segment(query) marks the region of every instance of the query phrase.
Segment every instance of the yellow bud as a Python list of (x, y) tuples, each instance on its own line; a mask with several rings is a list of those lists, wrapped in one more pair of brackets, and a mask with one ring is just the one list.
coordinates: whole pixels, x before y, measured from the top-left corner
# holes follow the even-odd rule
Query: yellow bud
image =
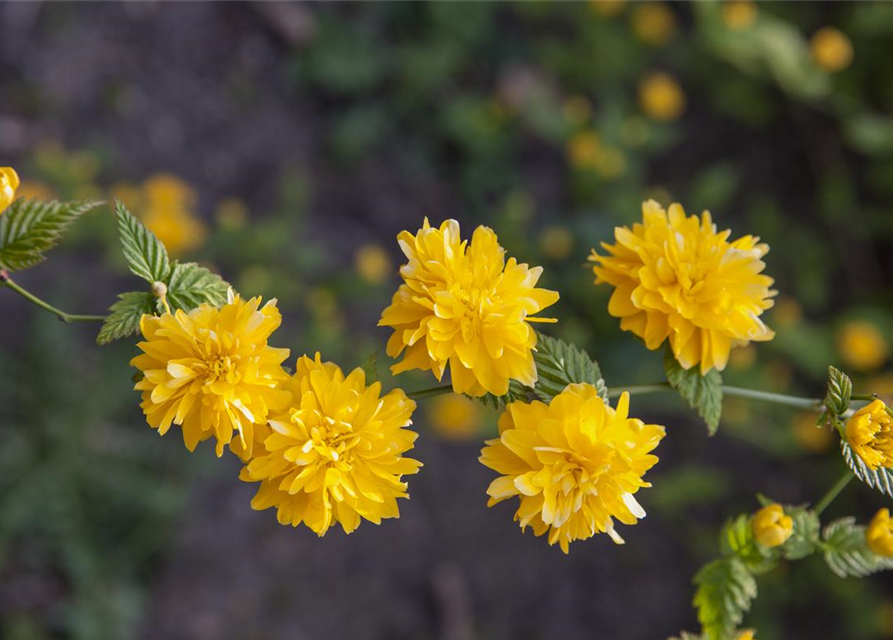
[(654, 73), (643, 80), (639, 87), (639, 101), (642, 111), (652, 119), (662, 121), (671, 121), (680, 117), (686, 108), (686, 100), (685, 95), (680, 87), (672, 77), (663, 73)]
[(852, 61), (853, 55), (852, 45), (848, 37), (836, 28), (828, 26), (821, 29), (814, 34), (810, 42), (810, 46), (813, 59), (817, 66), (831, 73), (838, 72), (848, 67)]
[(866, 530), (866, 541), (868, 546), (871, 551), (878, 555), (886, 557), (893, 557), (893, 520), (891, 520), (889, 509), (883, 507), (876, 514), (871, 521)]
[(756, 19), (757, 9), (755, 3), (748, 0), (731, 0), (723, 3), (722, 12), (722, 17), (723, 21), (728, 28), (735, 30), (742, 30), (751, 26)]
[(845, 433), (848, 444), (870, 469), (875, 470), (880, 467), (893, 468), (893, 420), (884, 402), (880, 400), (876, 400), (857, 411), (852, 415), (847, 423)]
[(7, 207), (13, 203), (16, 198), (16, 192), (20, 185), (19, 176), (13, 168), (9, 167), (0, 167), (0, 213), (2, 213)]
[(784, 514), (784, 510), (782, 506), (776, 503), (765, 507), (756, 512), (753, 518), (752, 525), (753, 532), (757, 542), (761, 545), (770, 548), (782, 545), (791, 535), (793, 531), (793, 522), (791, 517)]

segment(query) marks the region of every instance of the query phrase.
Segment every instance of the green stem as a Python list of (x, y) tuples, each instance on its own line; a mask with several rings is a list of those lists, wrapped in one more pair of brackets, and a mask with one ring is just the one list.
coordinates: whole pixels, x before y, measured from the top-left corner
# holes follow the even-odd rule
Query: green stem
[(53, 314), (60, 320), (67, 323), (76, 322), (102, 322), (106, 316), (70, 314), (65, 312), (51, 305), (28, 291), (16, 283), (9, 276), (5, 270), (0, 272), (0, 284), (4, 285), (40, 308)]
[(451, 393), (453, 392), (452, 385), (443, 385), (410, 392), (406, 394), (409, 398), (416, 399), (422, 399), (439, 395)]
[[(818, 399), (796, 397), (792, 396), (731, 386), (721, 385), (725, 397), (736, 397), (757, 400), (801, 408), (816, 410), (822, 410), (822, 401)], [(662, 392), (673, 390), (668, 382), (609, 389), (609, 397), (618, 397), (624, 390), (632, 395)]]
[(852, 472), (847, 469), (841, 477), (825, 494), (816, 505), (814, 509), (815, 514), (818, 516), (825, 510), (850, 482), (854, 477)]

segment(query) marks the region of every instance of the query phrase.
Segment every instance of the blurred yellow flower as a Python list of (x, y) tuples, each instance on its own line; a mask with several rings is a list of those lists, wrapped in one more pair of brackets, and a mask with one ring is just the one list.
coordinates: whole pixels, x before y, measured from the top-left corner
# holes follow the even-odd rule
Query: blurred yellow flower
[(255, 449), (254, 456), (242, 470), (240, 480), (262, 483), (252, 501), (252, 508), (259, 510), (276, 507), (279, 523), (297, 526), (302, 523), (322, 537), (333, 523), (340, 523), (346, 534), (354, 531), (363, 519), (379, 524), (383, 518), (399, 518), (398, 498), (408, 498), (407, 485), (402, 476), (416, 474), (422, 463), (402, 455), (412, 448), (418, 434), (408, 429), (416, 404), (397, 388), (382, 397), (379, 381), (367, 386), (362, 369), (356, 368), (347, 377), (335, 363), (323, 362), (318, 352), (313, 360), (306, 356), (298, 358), (295, 374), (287, 379), (280, 387), (291, 396), (291, 406), (269, 418), (270, 435)]
[(829, 429), (823, 426), (817, 426), (816, 421), (816, 414), (811, 412), (801, 412), (794, 418), (793, 425), (793, 433), (796, 441), (801, 448), (810, 453), (819, 453), (827, 451), (832, 447), (835, 441), (834, 433)]
[(166, 174), (158, 174), (147, 180), (143, 186), (143, 199), (145, 209), (141, 218), (144, 223), (162, 242), (172, 255), (181, 255), (201, 245), (207, 232), (204, 222), (194, 214), (197, 199), (194, 191), (185, 182), (174, 176)]
[(654, 200), (643, 203), (643, 223), (615, 229), (616, 244), (601, 243), (608, 255), (600, 255), (593, 249), (589, 260), (595, 263), (596, 284), (608, 283), (616, 288), (608, 305), (609, 314), (621, 319), (621, 328), (643, 338), (648, 349), (657, 350), (668, 338), (676, 360), (687, 369), (699, 363), (701, 374), (725, 368), (732, 348), (753, 341), (770, 341), (775, 335), (758, 317), (772, 305), (772, 278), (761, 274), (765, 265), (761, 258), (770, 250), (755, 237), (747, 235), (729, 244), (730, 231), (718, 232), (709, 212), (704, 211), (700, 220), (695, 216), (687, 217), (680, 204), (672, 204), (667, 212)]
[(752, 527), (756, 541), (761, 545), (770, 548), (782, 545), (793, 533), (793, 519), (789, 516), (785, 515), (783, 507), (777, 503), (762, 508), (753, 516)]
[(676, 30), (676, 20), (672, 10), (664, 3), (650, 2), (638, 4), (632, 13), (632, 25), (633, 31), (637, 38), (648, 45), (656, 47), (666, 44), (672, 39)]
[(20, 185), (19, 177), (15, 170), (11, 167), (0, 167), (0, 214), (10, 205), (16, 200), (16, 192)]
[(409, 261), (399, 269), (404, 282), (394, 295), (390, 306), (383, 311), (379, 325), (392, 327), (394, 332), (388, 342), (387, 353), (393, 359), (403, 354), (403, 360), (391, 367), (394, 374), (413, 369), (432, 370), (439, 381), (449, 364), (454, 392), (480, 396), (488, 392), (500, 396), (507, 393), (510, 378), (532, 387), (538, 378), (532, 352), (538, 340), (530, 322), (555, 322), (551, 319), (531, 317), (558, 301), (559, 293), (535, 287), (543, 269), (519, 263), (513, 258), (505, 259), (505, 253), (492, 229), (482, 226), (475, 230), (470, 244), (460, 238), (459, 223), (452, 219), (433, 229), (425, 218), (423, 227), (414, 235), (408, 231), (399, 233), (398, 242)]
[(245, 204), (240, 198), (230, 197), (222, 200), (217, 206), (215, 213), (215, 220), (220, 227), (228, 231), (237, 231), (242, 229), (246, 226), (248, 219), (248, 210)]
[(736, 635), (735, 640), (755, 640), (755, 630), (751, 629), (743, 629)]
[(828, 26), (816, 32), (811, 38), (810, 47), (813, 59), (816, 65), (825, 70), (832, 73), (844, 70), (851, 64), (853, 57), (853, 48), (850, 39), (843, 33), (834, 27)]
[(685, 94), (674, 79), (665, 73), (653, 73), (644, 79), (639, 86), (639, 100), (642, 111), (652, 119), (662, 121), (671, 121), (679, 118), (684, 111), (686, 106)]
[(634, 496), (640, 488), (652, 486), (641, 478), (659, 460), (651, 454), (665, 434), (664, 426), (644, 424), (640, 419), (629, 418), (629, 393), (622, 393), (615, 410), (604, 403), (591, 384), (572, 384), (547, 405), (539, 401), (511, 403), (499, 419), (500, 438), (488, 440), (480, 458), (481, 463), (501, 474), (488, 488), (489, 506), (518, 495), (521, 504), (514, 517), (524, 531), (529, 524), (537, 536), (547, 534), (550, 546), (557, 543), (566, 554), (570, 543), (605, 532), (618, 544), (624, 543), (614, 528), (614, 519), (631, 526), (646, 515)]
[(625, 0), (589, 0), (589, 5), (594, 12), (604, 17), (610, 18), (618, 15), (622, 12), (626, 5)]
[(464, 396), (456, 394), (440, 395), (432, 399), (427, 412), (429, 424), (441, 435), (449, 439), (467, 439), (473, 437), (479, 432), (481, 425), (481, 414), (479, 405), (475, 402)]
[(572, 126), (580, 126), (586, 123), (591, 115), (592, 107), (590, 100), (586, 97), (581, 95), (577, 95), (569, 98), (563, 103), (562, 110), (563, 115), (568, 124)]
[(891, 520), (890, 513), (888, 508), (881, 508), (872, 519), (866, 530), (866, 541), (868, 546), (871, 551), (880, 556), (889, 557), (893, 557), (893, 520)]
[(846, 427), (846, 438), (850, 446), (870, 469), (876, 470), (880, 467), (893, 468), (893, 420), (884, 402), (880, 400), (875, 400), (869, 404), (855, 412), (848, 421)]
[(573, 235), (567, 227), (561, 226), (550, 226), (544, 230), (541, 236), (541, 247), (544, 254), (550, 259), (558, 261), (566, 259), (570, 254), (573, 248), (574, 240)]
[(840, 356), (848, 366), (861, 371), (872, 371), (878, 369), (886, 361), (889, 354), (889, 346), (884, 337), (873, 323), (866, 321), (851, 321), (844, 325), (837, 335), (837, 345)]
[(772, 320), (777, 326), (786, 328), (796, 326), (803, 320), (803, 311), (802, 307), (798, 301), (788, 296), (781, 296), (776, 302), (772, 314)]
[(749, 0), (728, 0), (722, 3), (722, 17), (723, 21), (728, 28), (735, 30), (742, 30), (748, 28), (755, 22), (757, 14), (757, 8), (755, 3)]
[(288, 377), (281, 367), (290, 350), (267, 346), (268, 337), (280, 326), (281, 316), (273, 299), (260, 309), (260, 297), (245, 301), (231, 292), (229, 302), (219, 309), (205, 303), (187, 314), (181, 310), (159, 316), (144, 315), (139, 326), (145, 340), (137, 345), (144, 352), (130, 362), (144, 374), (134, 388), (142, 392), (142, 408), (150, 425), (164, 435), (172, 424), (181, 425), (185, 445), (193, 452), (198, 443), (214, 436), (217, 441), (216, 452), (219, 457), (237, 432), (243, 450), (249, 455), (254, 442), (254, 425), (266, 423), (269, 411), (288, 403), (288, 394), (277, 389), (278, 383)]
[(362, 279), (371, 284), (380, 284), (386, 281), (390, 276), (393, 269), (393, 265), (390, 257), (386, 251), (378, 244), (366, 244), (358, 249), (355, 255), (354, 261), (356, 270)]
[(54, 199), (55, 195), (52, 189), (44, 183), (36, 181), (23, 181), (18, 190), (18, 197), (43, 201), (48, 201)]
[(142, 209), (142, 203), (143, 195), (140, 187), (124, 182), (120, 182), (113, 185), (110, 190), (110, 195), (111, 199), (120, 201), (126, 208), (132, 211), (138, 211)]
[(596, 167), (601, 153), (601, 143), (597, 134), (592, 131), (581, 131), (573, 135), (567, 145), (567, 154), (569, 162), (574, 168), (581, 169), (591, 169)]

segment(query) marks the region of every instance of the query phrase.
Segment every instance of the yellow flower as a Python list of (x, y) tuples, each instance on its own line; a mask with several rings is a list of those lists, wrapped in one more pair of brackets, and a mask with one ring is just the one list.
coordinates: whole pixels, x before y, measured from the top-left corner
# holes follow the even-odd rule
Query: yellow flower
[(761, 274), (765, 264), (760, 259), (770, 250), (755, 237), (747, 235), (729, 244), (729, 230), (718, 233), (709, 213), (705, 211), (700, 220), (695, 216), (687, 217), (680, 204), (671, 204), (669, 214), (655, 201), (643, 203), (643, 223), (615, 229), (616, 245), (602, 244), (608, 255), (599, 255), (594, 249), (589, 259), (595, 263), (596, 284), (607, 283), (616, 288), (607, 307), (610, 314), (621, 319), (621, 328), (642, 337), (648, 349), (657, 350), (668, 337), (675, 357), (685, 369), (700, 363), (701, 374), (725, 368), (732, 348), (753, 341), (770, 341), (775, 335), (758, 317), (772, 305), (772, 278)]
[(185, 182), (174, 176), (166, 174), (159, 174), (148, 179), (143, 186), (146, 206), (142, 219), (145, 224), (162, 242), (172, 255), (180, 255), (201, 245), (207, 232), (205, 224), (194, 213), (197, 198), (195, 193)]
[(837, 336), (837, 346), (841, 357), (848, 366), (863, 371), (870, 371), (878, 369), (887, 359), (889, 352), (889, 347), (884, 337), (873, 323), (865, 321), (851, 321), (840, 330)]
[(735, 640), (755, 640), (755, 630), (751, 629), (745, 629), (741, 630), (735, 638)]
[(358, 273), (362, 279), (371, 284), (380, 284), (387, 280), (392, 272), (392, 266), (391, 259), (387, 252), (380, 246), (376, 244), (367, 244), (359, 248), (355, 256), (355, 266)]
[(500, 438), (487, 441), (480, 458), (481, 463), (501, 474), (488, 488), (489, 506), (518, 495), (520, 506), (514, 517), (524, 531), (529, 524), (537, 536), (548, 534), (549, 545), (557, 543), (567, 554), (570, 542), (589, 538), (605, 531), (618, 545), (624, 542), (614, 529), (614, 518), (630, 526), (646, 515), (634, 496), (639, 488), (652, 486), (641, 478), (659, 459), (651, 454), (665, 434), (665, 427), (657, 425), (645, 425), (641, 420), (628, 417), (629, 394), (623, 393), (615, 410), (603, 402), (591, 384), (572, 384), (548, 404), (516, 402), (510, 404), (499, 420)]
[(449, 439), (466, 439), (477, 434), (481, 425), (479, 406), (476, 402), (458, 394), (448, 394), (433, 398), (427, 411), (429, 424), (440, 434)]
[(655, 120), (664, 121), (671, 121), (679, 118), (684, 111), (686, 106), (685, 94), (673, 78), (664, 73), (654, 73), (641, 82), (639, 89), (639, 100), (642, 111), (648, 116)]
[(851, 64), (853, 56), (853, 50), (851, 42), (847, 36), (836, 28), (828, 26), (821, 29), (814, 34), (810, 42), (810, 46), (813, 59), (817, 66), (831, 73), (838, 72), (846, 68)]
[(564, 260), (569, 256), (573, 248), (574, 240), (573, 234), (567, 227), (561, 226), (550, 226), (543, 231), (541, 238), (541, 247), (544, 254), (551, 259), (556, 260)]
[(581, 169), (588, 169), (595, 168), (598, 164), (601, 153), (601, 143), (598, 135), (591, 131), (582, 131), (575, 134), (568, 143), (566, 151), (569, 162), (574, 168)]
[(398, 241), (409, 262), (399, 270), (405, 282), (393, 296), (391, 305), (384, 310), (378, 325), (392, 327), (394, 332), (388, 342), (387, 353), (392, 359), (403, 353), (403, 359), (391, 368), (394, 374), (413, 369), (432, 370), (439, 381), (449, 364), (454, 392), (480, 396), (488, 393), (504, 395), (512, 378), (532, 387), (538, 378), (532, 352), (538, 339), (529, 322), (555, 322), (551, 319), (531, 317), (558, 300), (558, 293), (535, 287), (543, 268), (520, 264), (513, 258), (505, 259), (505, 252), (492, 229), (482, 226), (475, 230), (470, 244), (461, 240), (459, 223), (452, 219), (433, 229), (425, 218), (423, 227), (415, 236), (406, 230), (398, 235)]
[(673, 12), (663, 3), (644, 3), (638, 5), (632, 14), (632, 25), (634, 34), (643, 42), (654, 47), (664, 45), (672, 39), (676, 29), (676, 22)]
[(274, 299), (260, 308), (260, 297), (245, 301), (231, 293), (229, 303), (218, 309), (206, 303), (186, 314), (182, 310), (157, 316), (143, 315), (140, 327), (145, 340), (137, 345), (144, 352), (130, 362), (144, 374), (134, 389), (142, 391), (142, 408), (150, 425), (164, 435), (173, 423), (181, 426), (186, 447), (191, 451), (203, 440), (216, 436), (218, 457), (237, 431), (241, 446), (249, 455), (254, 442), (254, 424), (265, 424), (269, 410), (284, 406), (289, 396), (276, 388), (288, 376), (280, 366), (290, 351), (267, 346), (267, 340), (282, 321)]
[(625, 0), (589, 0), (589, 5), (594, 12), (603, 17), (610, 18), (614, 17), (624, 10), (626, 4)]
[(272, 432), (255, 451), (253, 459), (243, 468), (240, 478), (248, 482), (261, 481), (251, 506), (258, 511), (276, 506), (279, 523), (297, 526), (302, 523), (321, 536), (337, 521), (348, 535), (358, 527), (361, 517), (379, 525), (382, 519), (400, 517), (396, 498), (408, 498), (407, 487), (401, 476), (417, 473), (422, 463), (402, 455), (413, 447), (417, 434), (407, 428), (416, 405), (398, 388), (381, 397), (381, 385), (378, 381), (367, 387), (362, 369), (357, 368), (346, 377), (338, 366), (330, 362), (323, 363), (318, 352), (314, 361), (304, 355), (298, 360), (295, 374), (281, 386), (293, 398), (288, 409), (270, 416), (269, 425)]
[(16, 192), (20, 185), (19, 176), (13, 168), (9, 167), (0, 167), (0, 214), (10, 205), (16, 200)]
[(777, 503), (761, 508), (754, 516), (752, 522), (752, 529), (757, 542), (762, 545), (770, 548), (780, 546), (793, 534), (793, 519), (789, 516), (785, 515), (783, 507)]
[(872, 519), (866, 530), (866, 541), (868, 546), (871, 551), (878, 555), (886, 557), (893, 557), (893, 520), (891, 520), (889, 509), (881, 508)]
[(747, 0), (728, 0), (722, 3), (722, 19), (726, 26), (734, 30), (743, 30), (749, 27), (754, 23), (757, 13), (757, 8), (754, 2)]
[(849, 445), (870, 469), (876, 470), (880, 467), (893, 468), (893, 420), (884, 402), (880, 400), (875, 400), (868, 405), (855, 412), (850, 418), (846, 426), (846, 438)]

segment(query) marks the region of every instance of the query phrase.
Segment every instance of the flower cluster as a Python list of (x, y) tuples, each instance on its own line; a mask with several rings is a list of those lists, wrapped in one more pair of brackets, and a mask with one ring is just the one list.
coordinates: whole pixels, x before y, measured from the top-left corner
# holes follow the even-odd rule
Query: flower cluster
[(572, 384), (547, 405), (539, 401), (511, 403), (499, 421), (500, 438), (487, 441), (479, 461), (501, 474), (488, 488), (489, 506), (518, 495), (521, 504), (514, 517), (524, 530), (529, 524), (538, 536), (547, 534), (550, 545), (558, 544), (566, 554), (571, 542), (605, 532), (618, 544), (624, 542), (614, 527), (614, 519), (631, 526), (646, 515), (634, 495), (640, 488), (651, 486), (641, 478), (659, 459), (651, 454), (665, 434), (664, 426), (646, 424), (629, 416), (629, 396), (625, 392), (620, 398), (616, 409), (609, 407), (590, 384)]
[(591, 256), (597, 284), (608, 283), (615, 288), (608, 307), (609, 314), (621, 319), (621, 328), (643, 338), (648, 349), (656, 350), (668, 339), (675, 357), (685, 370), (699, 364), (702, 375), (713, 369), (724, 370), (732, 349), (750, 342), (771, 340), (775, 335), (758, 317), (772, 305), (773, 279), (762, 274), (764, 264), (761, 259), (769, 249), (752, 235), (728, 243), (729, 231), (718, 232), (708, 211), (688, 218), (680, 204), (672, 204), (667, 212), (654, 200), (643, 203), (643, 223), (615, 229), (616, 245), (602, 244), (608, 255), (600, 255), (594, 249)]
[(893, 417), (883, 401), (875, 400), (854, 413), (847, 423), (845, 432), (847, 441), (850, 446), (871, 470), (876, 470), (880, 467), (893, 468)]
[(529, 323), (555, 320), (531, 317), (558, 301), (558, 293), (536, 287), (543, 268), (518, 264), (514, 257), (507, 260), (494, 232), (483, 225), (475, 230), (470, 244), (460, 238), (459, 223), (450, 219), (437, 228), (431, 227), (427, 220), (415, 235), (405, 231), (398, 235), (398, 241), (409, 262), (399, 269), (404, 282), (382, 314), (379, 325), (394, 328), (387, 346), (387, 354), (393, 358), (403, 355), (402, 360), (391, 368), (394, 374), (413, 369), (432, 370), (439, 381), (449, 364), (454, 392), (477, 396), (489, 393), (500, 396), (507, 393), (510, 379), (517, 380), (528, 386), (535, 385), (537, 374), (532, 352), (537, 342), (536, 334)]

